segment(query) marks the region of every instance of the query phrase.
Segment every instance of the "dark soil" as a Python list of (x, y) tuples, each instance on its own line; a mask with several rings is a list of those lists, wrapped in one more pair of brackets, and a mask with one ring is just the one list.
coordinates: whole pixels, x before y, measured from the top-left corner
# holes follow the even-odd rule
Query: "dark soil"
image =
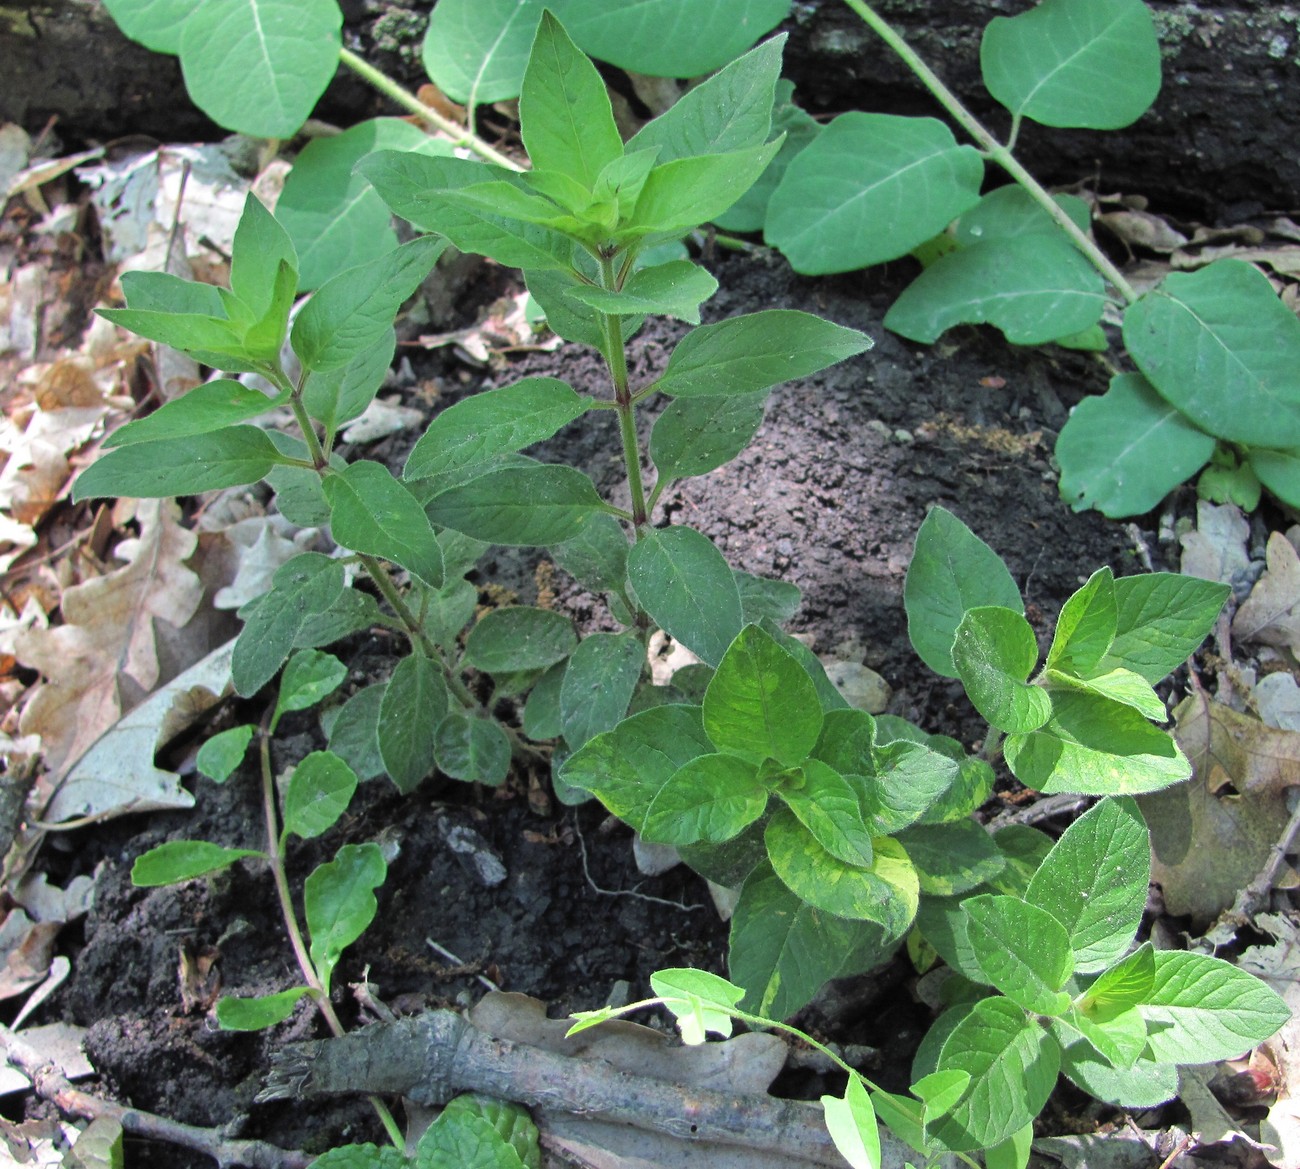
[[(892, 711), (970, 744), (982, 732), (958, 687), (925, 671), (907, 643), (901, 589), (914, 535), (930, 503), (947, 505), (1004, 556), (1042, 633), (1065, 599), (1099, 565), (1134, 571), (1134, 549), (1126, 530), (1091, 513), (1074, 516), (1058, 497), (1049, 451), (1070, 404), (1105, 387), (1106, 371), (1094, 358), (1061, 350), (1016, 350), (985, 331), (959, 330), (932, 349), (915, 348), (883, 331), (880, 318), (909, 275), (902, 264), (884, 273), (813, 282), (764, 257), (726, 256), (714, 265), (723, 288), (708, 308), (711, 318), (771, 307), (799, 307), (866, 330), (878, 341), (872, 353), (774, 393), (767, 421), (750, 450), (723, 471), (679, 485), (664, 501), (670, 518), (702, 528), (738, 567), (794, 581), (805, 595), (794, 629), (813, 635), (817, 651), (867, 662), (895, 688)], [(548, 1001), (554, 1015), (648, 993), (649, 973), (668, 965), (689, 965), (725, 972), (725, 934), (702, 883), (682, 867), (650, 880), (635, 872), (626, 828), (608, 825), (594, 804), (571, 810), (527, 795), (526, 776), (497, 793), (432, 782), (403, 799), (384, 780), (366, 784), (343, 826), (293, 851), (294, 884), (342, 843), (380, 839), (392, 855), (377, 921), (335, 974), (335, 1001), (347, 1022), (360, 1014), (347, 987), (367, 976), (379, 999), (410, 1009), (473, 1000), (482, 991), (475, 974)], [(103, 863), (95, 905), (55, 1012), (90, 1029), (87, 1048), (108, 1092), (136, 1106), (201, 1126), (235, 1123), (242, 1133), (309, 1150), (378, 1134), (360, 1103), (305, 1110), (252, 1103), (273, 1049), (320, 1030), (307, 1006), (269, 1033), (247, 1036), (215, 1031), (204, 1001), (185, 1009), (177, 970), (180, 953), (213, 948), (224, 991), (263, 994), (293, 984), (292, 954), (278, 926), (270, 878), (254, 864), (176, 888), (140, 891), (128, 881), (132, 858), (166, 839), (199, 838), (258, 848), (257, 777), (249, 767), (222, 787), (200, 781), (196, 811), (98, 827), (71, 853), (49, 851), (45, 862), (61, 876)], [(833, 987), (805, 1018), (826, 1038), (876, 1045), (903, 1069), (929, 1019), (913, 1001), (901, 962), (883, 976)], [(617, 437), (600, 412), (546, 445), (539, 457), (577, 462), (609, 488), (618, 484)], [(509, 877), (490, 890), (459, 865), (437, 829), (439, 814), (475, 828), (501, 857)], [(594, 353), (573, 348), (517, 362), (500, 381), (546, 372), (589, 386), (600, 376)], [(504, 584), (529, 600), (535, 559), (495, 550), (482, 563), (482, 584)], [(633, 346), (633, 377), (644, 380), (665, 362), (679, 327), (649, 329)], [(356, 685), (382, 673), (394, 646), (363, 637), (345, 647)], [(285, 722), (277, 769), (322, 744), (315, 723), (303, 714)], [(127, 1156), (131, 1168), (206, 1166), (207, 1160), (174, 1148), (135, 1145)], [(560, 578), (560, 602), (587, 628), (609, 621), (594, 598)], [(399, 461), (410, 437), (366, 453)], [(427, 938), (453, 952), (469, 969), (457, 973)]]

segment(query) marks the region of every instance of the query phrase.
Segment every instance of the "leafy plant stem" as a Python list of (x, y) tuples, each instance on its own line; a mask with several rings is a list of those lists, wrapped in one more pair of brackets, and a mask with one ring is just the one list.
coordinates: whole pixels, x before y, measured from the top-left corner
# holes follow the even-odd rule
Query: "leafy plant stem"
[(340, 61), (388, 98), (431, 125), (452, 137), (456, 145), (466, 147), (488, 161), (516, 172), (526, 169), (492, 147), (472, 132), (435, 111), (381, 71), (344, 47), (340, 52)]
[(478, 703), (447, 663), (439, 648), (429, 636), (392, 581), (382, 561), (367, 554), (358, 553), (357, 558), (397, 616), (414, 649), (423, 653), (442, 668), (449, 688), (466, 709), (472, 710), (478, 708)]
[(1139, 294), (1090, 238), (1075, 225), (1047, 191), (1015, 158), (1010, 144), (1003, 144), (972, 115), (957, 97), (893, 28), (863, 0), (843, 0), (904, 62), (961, 127), (977, 142), (988, 158), (1008, 173), (1056, 223), (1094, 266), (1113, 286), (1128, 304), (1136, 303)]
[(303, 403), (299, 392), (296, 390), (289, 400), (290, 405), (308, 448), (314, 468), (319, 472), (323, 472), (328, 465), (328, 457), (315, 431), (310, 418)]
[[(620, 316), (601, 313), (602, 328), (605, 336), (607, 361), (618, 411), (623, 452), (632, 503), (632, 520), (639, 538), (641, 529), (648, 521), (649, 515), (640, 467), (640, 453), (635, 424), (635, 408), (630, 390), (625, 347)], [(602, 287), (612, 291), (617, 290), (618, 278), (612, 257), (601, 256)]]
[[(284, 862), (284, 842), (279, 835), (275, 785), (270, 755), (269, 711), (259, 730), (259, 751), (264, 815), (270, 865), (280, 904), (283, 921), (302, 976), (313, 991), (312, 998), (334, 1037), (342, 1037), (346, 1031), (334, 1010), (312, 962), (298, 923), (289, 888)], [(405, 1141), (400, 1128), (387, 1105), (376, 1096), (370, 1095), (369, 1100), (393, 1145), (400, 1150), (405, 1148)]]

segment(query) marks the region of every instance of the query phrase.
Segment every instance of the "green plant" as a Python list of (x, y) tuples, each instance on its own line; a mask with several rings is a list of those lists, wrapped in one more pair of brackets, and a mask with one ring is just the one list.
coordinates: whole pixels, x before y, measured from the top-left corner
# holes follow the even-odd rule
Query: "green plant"
[(815, 1039), (776, 1019), (739, 1008), (748, 991), (706, 971), (668, 970), (651, 977), (656, 997), (626, 1006), (579, 1013), (571, 1033), (653, 1004), (671, 1009), (687, 1044), (703, 1042), (707, 1033), (730, 1036), (733, 1021), (789, 1032), (831, 1058), (849, 1077), (844, 1095), (821, 1097), (828, 1128), (838, 1149), (855, 1169), (879, 1169), (882, 1157), (876, 1115), (930, 1166), (952, 1151), (974, 1166), (970, 1153), (983, 1149), (985, 1166), (1024, 1168), (1028, 1161), (1034, 1122), (1062, 1073), (1100, 1100), (1144, 1108), (1171, 1099), (1178, 1091), (1178, 1065), (1228, 1059), (1268, 1037), (1290, 1017), (1284, 1001), (1263, 983), (1223, 960), (1197, 953), (1132, 946), (1146, 904), (1150, 849), (1146, 827), (1132, 798), (1107, 797), (1069, 827), (1044, 855), (1033, 857), (1024, 849), (996, 881), (945, 907), (945, 957), (956, 972), (943, 990), (950, 1006), (927, 1035), (912, 1065), (910, 1097), (887, 1093)]
[[(982, 125), (877, 12), (862, 0), (844, 0), (923, 81), (975, 147), (959, 145), (949, 128), (937, 119), (849, 112), (820, 127), (786, 100), (774, 123), (791, 131), (782, 152), (748, 197), (717, 220), (725, 230), (762, 231), (800, 273), (845, 271), (915, 254), (926, 266), (885, 317), (886, 328), (925, 344), (956, 324), (993, 324), (1012, 342), (1104, 349), (1107, 343), (1098, 323), (1108, 304), (1123, 310), (1123, 343), (1140, 372), (1116, 375), (1105, 395), (1083, 401), (1063, 428), (1057, 446), (1062, 496), (1076, 508), (1095, 507), (1110, 517), (1147, 512), (1178, 484), (1206, 467), (1199, 484), (1202, 494), (1254, 506), (1262, 485), (1287, 504), (1300, 505), (1300, 325), (1261, 273), (1241, 261), (1219, 260), (1194, 273), (1174, 273), (1139, 295), (1088, 236), (1089, 208), (1075, 196), (1051, 196), (1015, 158), (1014, 147), (1024, 123), (1105, 130), (1126, 127), (1152, 106), (1161, 84), (1160, 52), (1151, 15), (1142, 0), (1047, 0), (1012, 17), (995, 17), (984, 31), (980, 63), (987, 90), (1012, 116), (1005, 142)], [(1001, 169), (1014, 183), (981, 196), (987, 161)]]

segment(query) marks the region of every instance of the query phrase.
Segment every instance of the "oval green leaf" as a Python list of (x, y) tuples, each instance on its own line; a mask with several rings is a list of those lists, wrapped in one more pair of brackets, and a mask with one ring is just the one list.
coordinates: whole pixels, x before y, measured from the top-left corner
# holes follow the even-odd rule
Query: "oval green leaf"
[(153, 887), (174, 884), (221, 870), (243, 858), (264, 855), (256, 850), (226, 848), (206, 841), (171, 841), (151, 849), (136, 859), (132, 867), (132, 883), (138, 887)]
[(980, 606), (966, 611), (958, 625), (951, 651), (954, 666), (973, 705), (992, 726), (1005, 731), (1027, 732), (1043, 725), (1051, 715), (1051, 699), (1045, 690), (1026, 681), (1036, 665), (1039, 653), (1036, 636), (1028, 621), (1016, 610), (999, 606)]

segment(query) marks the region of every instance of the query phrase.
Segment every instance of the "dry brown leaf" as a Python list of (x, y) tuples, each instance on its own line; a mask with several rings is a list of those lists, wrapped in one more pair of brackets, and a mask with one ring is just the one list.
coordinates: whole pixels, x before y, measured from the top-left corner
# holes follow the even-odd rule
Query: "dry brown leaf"
[(1180, 537), (1183, 549), (1180, 568), (1184, 574), (1232, 585), (1250, 570), (1250, 558), (1247, 550), (1250, 528), (1241, 510), (1232, 504), (1216, 505), (1201, 499), (1197, 505), (1197, 527)]
[(1098, 220), (1127, 245), (1147, 248), (1154, 251), (1169, 253), (1189, 242), (1186, 236), (1172, 227), (1166, 220), (1149, 212), (1133, 210), (1119, 210), (1098, 215)]
[(1190, 915), (1197, 926), (1203, 926), (1232, 905), (1239, 891), (1259, 875), (1288, 822), (1286, 788), (1300, 783), (1300, 734), (1271, 728), (1254, 718), (1234, 712), (1200, 693), (1187, 697), (1174, 712), (1176, 740), (1195, 768), (1190, 782), (1138, 798), (1151, 830), (1153, 850), (1152, 880), (1161, 885), (1167, 910), (1174, 915)]
[(60, 922), (33, 923), (22, 909), (14, 908), (9, 913), (0, 929), (0, 954), (5, 959), (0, 971), (0, 1000), (11, 998), (28, 990), (44, 981), (50, 968), (54, 942), (62, 927)]
[(1300, 555), (1281, 532), (1272, 532), (1266, 550), (1266, 570), (1236, 613), (1232, 625), (1232, 635), (1238, 640), (1253, 641), (1288, 649), (1295, 653), (1300, 645)]
[(117, 554), (128, 561), (125, 567), (65, 590), (61, 601), (65, 625), (50, 630), (28, 629), (16, 639), (16, 652), (21, 662), (41, 672), (46, 680), (22, 714), (22, 733), (42, 735), (48, 768), (60, 776), (132, 705), (156, 686), (160, 675), (155, 626), (156, 620), (180, 629), (194, 616), (203, 595), (202, 581), (184, 562), (196, 551), (196, 536), (179, 525), (179, 510), (173, 501), (145, 501), (137, 505), (141, 536), (120, 545)]

